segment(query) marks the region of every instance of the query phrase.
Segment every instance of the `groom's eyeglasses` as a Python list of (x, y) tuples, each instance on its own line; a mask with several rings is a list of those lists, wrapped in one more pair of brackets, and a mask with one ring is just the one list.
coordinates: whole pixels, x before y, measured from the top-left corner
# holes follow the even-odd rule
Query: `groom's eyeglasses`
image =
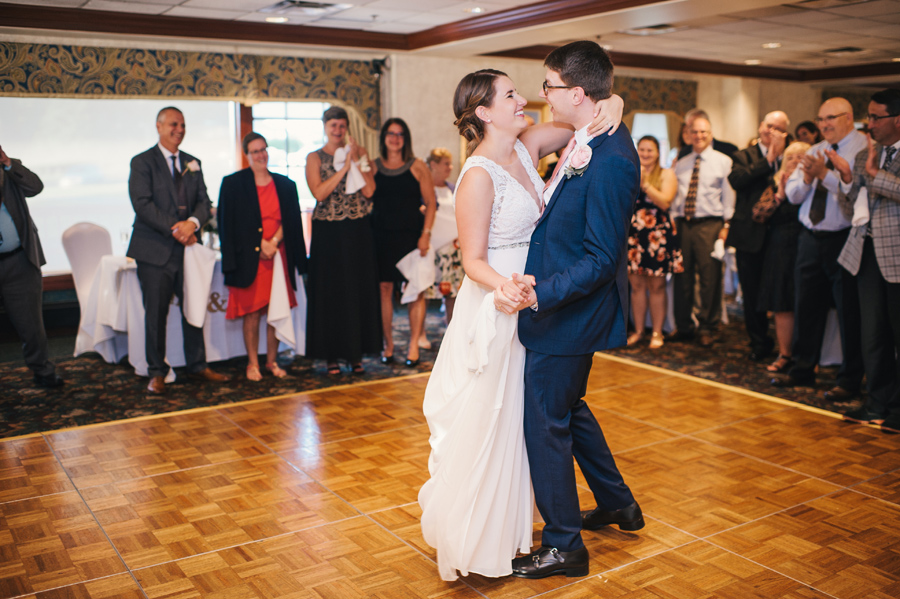
[(549, 89), (570, 89), (575, 86), (563, 86), (549, 85), (546, 80), (542, 82), (542, 88), (545, 95), (547, 94)]

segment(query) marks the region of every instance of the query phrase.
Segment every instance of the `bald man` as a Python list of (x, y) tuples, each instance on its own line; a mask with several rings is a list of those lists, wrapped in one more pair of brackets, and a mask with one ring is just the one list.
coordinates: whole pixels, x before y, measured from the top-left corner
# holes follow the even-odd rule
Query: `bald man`
[(728, 179), (736, 194), (734, 215), (730, 223), (726, 244), (736, 250), (735, 255), (743, 300), (745, 326), (749, 339), (750, 347), (749, 358), (755, 362), (767, 358), (775, 344), (768, 333), (768, 319), (766, 311), (758, 309), (758, 299), (763, 270), (767, 225), (755, 222), (752, 218), (753, 207), (773, 181), (774, 175), (780, 166), (786, 143), (789, 120), (783, 111), (773, 111), (766, 115), (759, 126), (757, 143), (733, 154), (733, 165)]
[(821, 105), (816, 121), (825, 140), (810, 148), (786, 184), (786, 194), (789, 202), (800, 206), (799, 219), (803, 226), (799, 235), (795, 273), (795, 323), (792, 350), (795, 364), (786, 378), (772, 379), (774, 386), (814, 386), (827, 315), (832, 303), (837, 308), (842, 342), (843, 360), (835, 386), (825, 392), (825, 399), (832, 401), (846, 401), (858, 393), (863, 372), (861, 353), (859, 301), (856, 278), (837, 263), (850, 231), (851, 223), (840, 207), (839, 198), (841, 179), (826, 151), (833, 152), (851, 164), (859, 152), (867, 148), (867, 137), (855, 130), (852, 107), (844, 98), (830, 98)]

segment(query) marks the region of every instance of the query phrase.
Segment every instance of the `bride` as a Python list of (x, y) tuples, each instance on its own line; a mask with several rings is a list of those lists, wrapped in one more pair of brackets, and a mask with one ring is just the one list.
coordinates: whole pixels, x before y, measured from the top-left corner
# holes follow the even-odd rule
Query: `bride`
[[(463, 265), (466, 275), (458, 293), (453, 318), (447, 330), (425, 392), (423, 408), (430, 430), (429, 480), (421, 488), (418, 499), (423, 512), (421, 522), (424, 540), (437, 550), (439, 575), (449, 582), (472, 572), (493, 578), (511, 574), (511, 561), (518, 551), (529, 554), (532, 542), (533, 500), (523, 432), (523, 377), (525, 350), (517, 338), (517, 315), (508, 313), (531, 292), (532, 278), (522, 278), (531, 234), (543, 210), (542, 191), (544, 185), (535, 168), (539, 158), (565, 146), (574, 130), (553, 122), (528, 128), (523, 111), (526, 102), (505, 72), (487, 69), (464, 76), (454, 95), (454, 110), (459, 131), (469, 142), (469, 154), (458, 179), (455, 203)], [(598, 104), (603, 110), (595, 119), (589, 132), (595, 134), (608, 129), (600, 124), (611, 121), (614, 131), (621, 118), (622, 99), (615, 96)], [(613, 118), (605, 117), (604, 112), (619, 113)]]

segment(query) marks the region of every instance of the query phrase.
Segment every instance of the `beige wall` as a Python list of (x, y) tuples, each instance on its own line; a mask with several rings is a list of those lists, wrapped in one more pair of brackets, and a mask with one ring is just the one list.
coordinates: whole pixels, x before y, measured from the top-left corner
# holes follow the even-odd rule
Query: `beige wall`
[[(391, 66), (384, 79), (383, 116), (399, 116), (407, 121), (412, 130), (415, 153), (422, 158), (435, 146), (447, 146), (456, 157), (454, 175), (458, 172), (459, 138), (453, 125), (452, 98), (457, 83), (464, 75), (477, 69), (491, 67), (507, 72), (516, 83), (519, 91), (528, 101), (541, 102), (538, 94), (544, 71), (540, 61), (492, 58), (462, 60), (406, 54), (390, 56)], [(793, 124), (815, 117), (821, 97), (820, 89), (807, 84), (734, 77), (624, 68), (616, 70), (618, 74), (636, 77), (695, 80), (698, 84), (698, 105), (710, 114), (715, 136), (743, 148), (755, 135), (760, 121), (767, 112), (778, 109), (786, 111)]]

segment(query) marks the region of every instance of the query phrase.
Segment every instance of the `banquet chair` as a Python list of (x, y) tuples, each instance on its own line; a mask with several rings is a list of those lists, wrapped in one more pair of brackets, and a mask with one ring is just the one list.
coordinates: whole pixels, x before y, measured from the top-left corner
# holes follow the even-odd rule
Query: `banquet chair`
[(104, 227), (91, 223), (82, 222), (71, 226), (63, 232), (62, 243), (72, 269), (72, 274), (79, 303), (82, 308), (86, 305), (95, 274), (103, 256), (112, 254), (111, 236)]

